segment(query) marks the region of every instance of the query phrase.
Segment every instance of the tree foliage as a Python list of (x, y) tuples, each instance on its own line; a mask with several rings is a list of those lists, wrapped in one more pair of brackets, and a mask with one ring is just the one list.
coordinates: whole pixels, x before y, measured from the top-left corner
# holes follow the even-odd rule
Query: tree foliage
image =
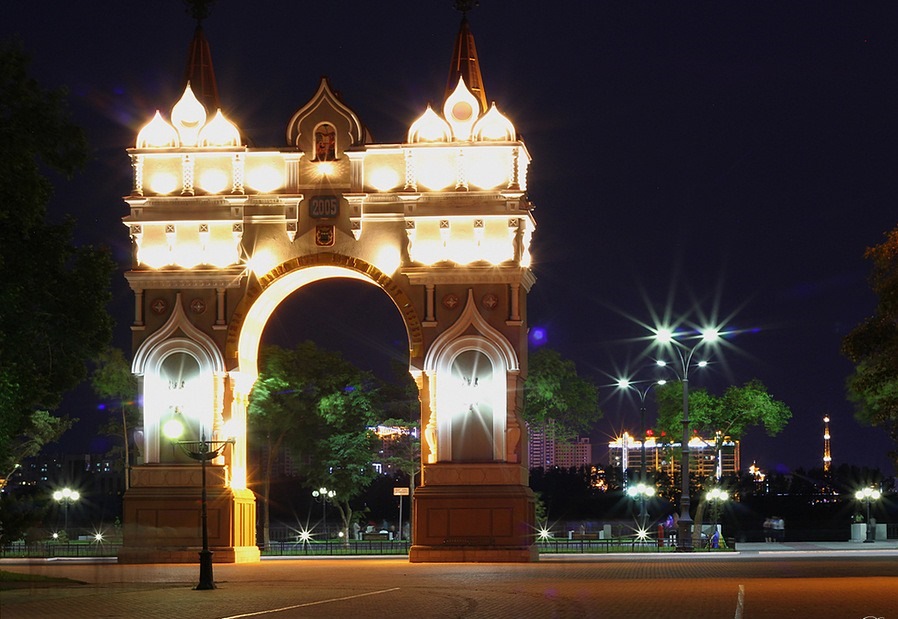
[(898, 466), (898, 227), (887, 234), (884, 243), (867, 249), (866, 256), (873, 263), (870, 285), (878, 300), (874, 315), (866, 319), (844, 338), (842, 345), (842, 353), (855, 364), (855, 371), (847, 380), (848, 395), (856, 407), (856, 416), (860, 421), (886, 429), (896, 446), (889, 454)]
[(106, 310), (114, 265), (107, 251), (72, 245), (73, 222), (49, 223), (46, 209), (52, 193), (52, 182), (44, 173), (49, 170), (70, 176), (86, 162), (89, 153), (83, 132), (71, 122), (66, 108), (64, 91), (45, 92), (28, 74), (28, 59), (18, 47), (0, 43), (0, 277), (4, 281), (0, 291), (0, 460), (10, 460), (14, 446), (33, 431), (33, 411), (56, 409), (64, 392), (79, 384), (87, 375), (87, 364), (111, 339), (111, 318)]
[(528, 373), (525, 385), (525, 401), (523, 414), (524, 420), (532, 426), (544, 428), (552, 428), (556, 437), (561, 438), (571, 437), (588, 430), (594, 422), (600, 418), (602, 414), (598, 406), (598, 389), (594, 384), (578, 375), (575, 364), (571, 361), (563, 358), (558, 352), (547, 348), (541, 348), (529, 356)]
[(136, 402), (138, 394), (138, 386), (137, 379), (131, 371), (130, 364), (121, 350), (113, 347), (108, 347), (95, 358), (95, 367), (91, 375), (91, 384), (96, 394), (106, 401), (107, 408), (112, 413), (106, 423), (107, 434), (122, 438), (122, 460), (125, 471), (125, 488), (129, 486), (128, 470), (131, 463), (131, 446), (130, 431), (140, 423), (140, 415)]
[(356, 368), (339, 354), (321, 349), (311, 342), (304, 342), (291, 351), (273, 345), (264, 349), (262, 355), (262, 372), (253, 390), (249, 410), (249, 430), (265, 445), (266, 461), (263, 467), (263, 522), (267, 524), (267, 500), (274, 458), (284, 449), (290, 450), (309, 488), (325, 487), (336, 492), (333, 502), (341, 513), (345, 538), (352, 518), (351, 500), (360, 494), (376, 475), (372, 463), (377, 454), (377, 438), (371, 428), (377, 423), (379, 414), (377, 384), (371, 375)]
[[(741, 386), (729, 386), (721, 397), (710, 393), (705, 389), (689, 389), (689, 420), (690, 428), (706, 438), (717, 437), (717, 443), (726, 436), (739, 440), (749, 427), (763, 426), (769, 436), (774, 436), (782, 430), (793, 414), (787, 405), (771, 396), (766, 387), (759, 380), (752, 380)], [(682, 433), (683, 411), (683, 386), (680, 381), (657, 386), (654, 391), (658, 406), (658, 426), (661, 431), (673, 437), (680, 437)]]

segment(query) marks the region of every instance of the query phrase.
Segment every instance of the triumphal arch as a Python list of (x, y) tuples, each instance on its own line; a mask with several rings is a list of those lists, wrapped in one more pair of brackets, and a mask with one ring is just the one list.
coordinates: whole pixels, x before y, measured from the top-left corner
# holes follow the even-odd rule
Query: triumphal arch
[(198, 496), (202, 469), (167, 438), (165, 427), (178, 422), (193, 440), (235, 440), (207, 467), (209, 544), (217, 562), (257, 561), (254, 494), (248, 489), (246, 431), (248, 402), (257, 376), (260, 339), (266, 322), (283, 299), (304, 285), (327, 278), (348, 278), (379, 287), (397, 307), (408, 334), (409, 370), (420, 390), (423, 473), (415, 497), (411, 561), (527, 561), (535, 559), (533, 495), (528, 486), (525, 430), (521, 417), (527, 346), (526, 296), (534, 281), (529, 248), (535, 225), (527, 195), (528, 152), (511, 121), (486, 96), (473, 38), (463, 18), (453, 55), (449, 84), (438, 105), (425, 108), (397, 143), (374, 143), (356, 111), (335, 94), (327, 78), (287, 122), (283, 147), (248, 147), (242, 131), (220, 109), (206, 41), (198, 27), (183, 95), (166, 114), (158, 112), (140, 131), (130, 154), (133, 177), (125, 223), (134, 244), (134, 262), (126, 276), (135, 296), (133, 324), (133, 372), (138, 376), (143, 414), (142, 463), (133, 468), (125, 500), (123, 562), (195, 561), (199, 538)]

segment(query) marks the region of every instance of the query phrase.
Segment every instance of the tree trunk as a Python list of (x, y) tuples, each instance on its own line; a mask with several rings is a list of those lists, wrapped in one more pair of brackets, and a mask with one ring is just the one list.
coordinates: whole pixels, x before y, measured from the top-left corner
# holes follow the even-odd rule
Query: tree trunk
[(334, 501), (335, 506), (337, 507), (341, 517), (342, 525), (342, 541), (343, 545), (348, 547), (350, 544), (349, 532), (353, 511), (348, 502)]

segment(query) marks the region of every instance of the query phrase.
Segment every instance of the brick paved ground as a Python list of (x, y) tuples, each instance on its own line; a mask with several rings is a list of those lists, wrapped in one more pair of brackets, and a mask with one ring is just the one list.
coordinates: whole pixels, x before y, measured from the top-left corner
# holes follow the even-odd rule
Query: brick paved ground
[[(834, 609), (826, 591), (857, 591), (857, 599), (839, 596), (859, 612), (847, 616), (888, 616), (884, 610), (898, 608), (898, 552), (881, 547), (871, 553), (859, 546), (842, 546), (838, 553), (821, 547), (811, 554), (777, 546), (770, 555), (817, 557), (813, 565), (792, 561), (760, 561), (767, 552), (763, 547), (744, 551), (741, 557), (721, 555), (610, 556), (546, 557), (536, 564), (410, 564), (403, 558), (276, 559), (248, 565), (214, 565), (217, 590), (193, 591), (199, 568), (193, 565), (120, 565), (109, 562), (79, 563), (63, 561), (0, 562), (3, 570), (69, 578), (86, 584), (32, 586), (0, 593), (0, 615), (4, 619), (152, 618), (211, 619), (258, 617), (266, 619), (363, 617), (367, 618), (430, 617), (538, 618), (549, 617), (657, 617), (669, 615), (673, 605), (689, 605), (685, 617), (735, 617), (742, 591), (747, 617), (778, 617), (787, 608), (797, 616), (819, 603), (818, 612)], [(882, 559), (871, 574), (853, 571), (845, 553)], [(875, 601), (879, 606), (859, 608), (865, 589), (892, 592), (895, 598)], [(822, 585), (816, 575), (818, 569), (831, 576)], [(767, 596), (777, 602), (765, 612)], [(820, 596), (808, 595), (823, 586)]]

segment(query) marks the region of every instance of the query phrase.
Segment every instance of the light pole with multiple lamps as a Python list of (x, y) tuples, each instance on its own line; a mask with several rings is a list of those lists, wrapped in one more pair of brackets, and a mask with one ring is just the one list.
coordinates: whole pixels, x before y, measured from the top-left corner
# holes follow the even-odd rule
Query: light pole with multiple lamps
[(720, 510), (725, 502), (729, 499), (729, 493), (725, 490), (715, 487), (707, 492), (705, 496), (706, 500), (712, 506), (712, 518), (714, 526), (713, 532), (717, 534), (720, 517)]
[(645, 445), (646, 431), (646, 425), (645, 421), (646, 411), (646, 407), (645, 403), (648, 392), (656, 385), (662, 385), (666, 384), (666, 380), (659, 380), (652, 383), (643, 388), (636, 387), (636, 383), (627, 378), (621, 378), (617, 380), (617, 388), (632, 390), (637, 394), (640, 400), (641, 441), (640, 481), (644, 482), (646, 473), (646, 449)]
[(64, 508), (64, 526), (63, 531), (67, 536), (68, 522), (68, 510), (70, 505), (76, 502), (80, 499), (80, 494), (77, 490), (73, 490), (70, 488), (66, 487), (62, 489), (55, 491), (52, 496), (57, 503), (63, 504)]
[(648, 392), (656, 385), (663, 385), (667, 382), (663, 380), (652, 382), (643, 388), (638, 387), (634, 382), (627, 378), (620, 378), (617, 382), (617, 388), (634, 391), (640, 399), (641, 447), (641, 457), (639, 481), (636, 486), (627, 486), (627, 494), (633, 498), (639, 498), (640, 504), (640, 527), (644, 532), (646, 525), (647, 517), (646, 500), (655, 494), (655, 487), (646, 484), (646, 420), (646, 407), (645, 403)]
[(627, 495), (634, 499), (640, 500), (640, 528), (639, 532), (641, 536), (646, 535), (646, 523), (647, 517), (646, 500), (654, 496), (656, 493), (655, 486), (640, 482), (636, 484), (628, 486), (626, 491)]
[(315, 500), (321, 502), (322, 506), (322, 511), (323, 533), (322, 538), (327, 545), (327, 527), (326, 512), (327, 502), (336, 496), (336, 492), (325, 487), (321, 487), (315, 491), (314, 489), (311, 493)]
[(855, 498), (859, 501), (863, 501), (866, 505), (866, 537), (863, 543), (873, 543), (875, 540), (875, 534), (874, 527), (870, 526), (870, 503), (881, 498), (881, 492), (875, 488), (869, 487), (857, 491), (855, 494)]
[[(683, 385), (683, 428), (681, 466), (681, 511), (678, 524), (677, 552), (691, 552), (693, 549), (691, 528), (693, 523), (690, 513), (690, 463), (689, 445), (690, 437), (689, 426), (688, 381), (689, 371), (693, 364), (693, 357), (697, 349), (704, 344), (712, 344), (720, 339), (719, 329), (711, 327), (700, 330), (697, 335), (700, 339), (691, 347), (676, 339), (680, 334), (666, 328), (660, 328), (655, 331), (655, 341), (660, 345), (669, 347), (676, 353), (680, 366), (672, 368)], [(667, 361), (659, 359), (656, 364), (665, 367), (671, 367)], [(707, 361), (703, 360), (695, 363), (696, 367), (706, 367)]]

